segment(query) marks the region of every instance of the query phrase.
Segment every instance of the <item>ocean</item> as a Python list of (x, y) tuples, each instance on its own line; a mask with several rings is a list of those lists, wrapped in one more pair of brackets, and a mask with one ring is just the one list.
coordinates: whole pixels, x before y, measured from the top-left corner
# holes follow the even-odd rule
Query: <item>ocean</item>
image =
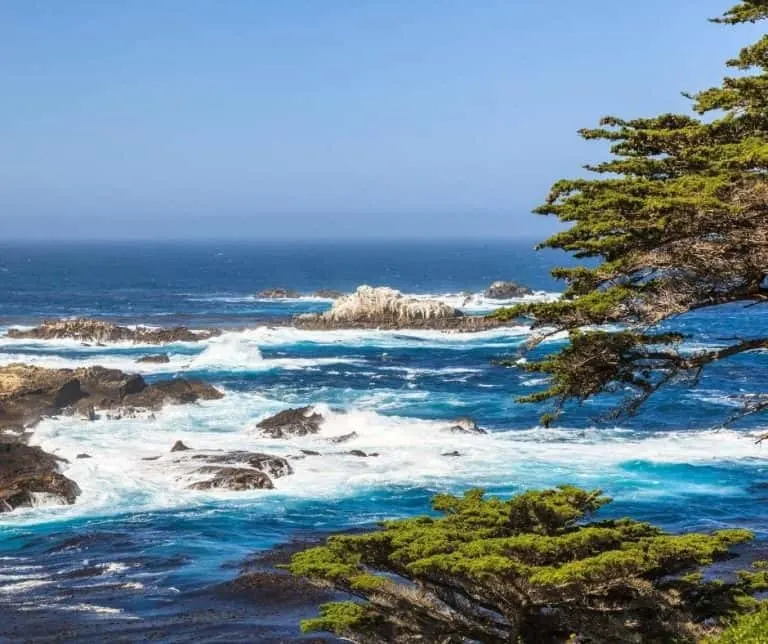
[[(194, 641), (289, 641), (298, 637), (296, 608), (257, 605), (215, 594), (256, 553), (298, 538), (374, 525), (380, 520), (429, 512), (429, 498), (438, 491), (458, 492), (478, 485), (499, 496), (567, 482), (602, 489), (616, 500), (602, 512), (605, 516), (632, 515), (675, 531), (745, 527), (756, 531), (757, 541), (745, 549), (765, 550), (768, 537), (768, 444), (754, 444), (767, 422), (758, 416), (721, 428), (742, 395), (766, 389), (768, 354), (760, 352), (713, 365), (694, 387), (676, 384), (654, 396), (633, 419), (602, 420), (615, 399), (612, 395), (569, 407), (553, 429), (539, 427), (540, 406), (516, 403), (515, 398), (543, 386), (542, 378), (521, 369), (494, 366), (494, 358), (519, 356), (531, 330), (523, 325), (472, 334), (451, 334), (434, 331), (302, 331), (281, 324), (289, 315), (326, 310), (332, 301), (311, 295), (321, 287), (349, 292), (360, 284), (387, 285), (417, 297), (438, 298), (476, 314), (499, 306), (481, 293), (495, 279), (513, 279), (536, 290), (535, 298), (554, 298), (562, 288), (547, 272), (568, 259), (553, 252), (533, 252), (533, 241), (433, 242), (73, 243), (0, 245), (0, 364), (19, 362), (51, 367), (98, 365), (140, 372), (149, 380), (179, 376), (202, 378), (226, 392), (222, 400), (166, 408), (152, 417), (86, 422), (73, 417), (48, 418), (35, 427), (31, 443), (68, 460), (63, 470), (83, 491), (74, 506), (45, 505), (0, 515), (0, 640), (73, 641), (125, 640)], [(247, 492), (189, 491), (184, 475), (168, 459), (142, 460), (167, 454), (176, 439), (200, 449), (244, 449), (290, 456), (306, 448), (323, 454), (293, 461), (295, 474), (276, 480), (276, 489)], [(42, 318), (93, 316), (128, 324), (224, 328), (223, 335), (197, 344), (84, 346), (78, 342), (14, 340), (2, 336), (8, 327), (34, 325)], [(669, 325), (692, 336), (685, 346), (692, 351), (723, 345), (732, 339), (768, 334), (768, 316), (761, 307), (728, 306), (684, 316)], [(320, 434), (287, 441), (263, 438), (254, 428), (258, 421), (285, 408), (312, 404), (328, 418)], [(350, 447), (380, 456), (360, 459), (330, 448), (328, 438), (355, 431)], [(446, 430), (456, 418), (469, 416), (489, 432), (485, 435), (452, 434)], [(255, 294), (270, 287), (290, 287), (303, 295), (297, 299), (265, 300)], [(162, 351), (170, 355), (168, 364), (136, 363), (137, 357)], [(564, 340), (554, 337), (540, 351), (555, 349)]]

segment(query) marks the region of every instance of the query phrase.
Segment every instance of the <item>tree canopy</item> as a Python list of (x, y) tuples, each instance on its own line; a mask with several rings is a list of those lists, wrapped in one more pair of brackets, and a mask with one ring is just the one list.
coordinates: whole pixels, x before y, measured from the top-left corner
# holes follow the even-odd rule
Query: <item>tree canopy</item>
[[(598, 127), (580, 131), (583, 139), (609, 142), (610, 158), (586, 167), (592, 176), (555, 182), (545, 202), (535, 212), (556, 217), (571, 226), (544, 241), (539, 247), (564, 250), (592, 264), (553, 270), (553, 275), (568, 286), (558, 302), (525, 304), (495, 311), (499, 318), (529, 317), (540, 331), (532, 345), (556, 332), (567, 332), (570, 342), (561, 350), (524, 367), (550, 376), (550, 387), (523, 400), (555, 402), (555, 415), (569, 399), (581, 401), (605, 390), (629, 392), (620, 411), (633, 411), (661, 386), (676, 378), (697, 376), (708, 364), (745, 352), (768, 348), (768, 337), (740, 339), (721, 349), (691, 353), (681, 350), (682, 335), (660, 329), (660, 323), (693, 310), (729, 303), (764, 304), (768, 299), (768, 34), (726, 63), (735, 73), (717, 86), (688, 96), (698, 116), (671, 113), (649, 118), (625, 119), (613, 116), (603, 117)], [(713, 21), (731, 25), (768, 19), (767, 0), (745, 0)], [(750, 399), (747, 414), (768, 408), (768, 395)], [(622, 325), (612, 330), (598, 329), (605, 325)]]
[(386, 522), (379, 532), (331, 537), (326, 544), (294, 555), (290, 571), (319, 583), (332, 585), (358, 600), (322, 605), (319, 616), (302, 622), (303, 630), (331, 631), (359, 642), (531, 642), (541, 644), (570, 641), (611, 642), (695, 642), (717, 629), (710, 624), (759, 606), (751, 594), (768, 589), (768, 573), (758, 564), (756, 570), (743, 572), (731, 582), (703, 578), (698, 569), (728, 557), (731, 546), (753, 538), (747, 530), (724, 530), (710, 534), (668, 534), (653, 525), (628, 519), (589, 520), (592, 514), (611, 500), (599, 492), (564, 486), (555, 489), (525, 492), (508, 500), (485, 497), (482, 490), (470, 490), (461, 497), (439, 494), (432, 502), (441, 517), (422, 517)]

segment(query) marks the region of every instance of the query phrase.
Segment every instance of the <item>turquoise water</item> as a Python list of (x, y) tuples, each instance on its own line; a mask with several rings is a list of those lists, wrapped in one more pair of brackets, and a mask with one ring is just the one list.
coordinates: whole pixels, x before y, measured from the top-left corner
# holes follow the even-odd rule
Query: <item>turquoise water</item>
[[(374, 524), (377, 520), (425, 512), (433, 492), (481, 486), (500, 494), (565, 482), (601, 487), (616, 499), (605, 514), (631, 514), (674, 530), (749, 527), (758, 533), (758, 550), (768, 535), (768, 445), (753, 444), (766, 421), (755, 416), (729, 429), (717, 429), (737, 403), (735, 396), (763, 389), (768, 381), (768, 356), (761, 352), (713, 366), (694, 390), (676, 386), (658, 395), (633, 419), (605, 424), (597, 420), (612, 401), (608, 398), (570, 409), (553, 430), (538, 428), (539, 407), (515, 403), (515, 396), (537, 390), (543, 382), (529, 372), (492, 366), (494, 357), (515, 355), (530, 333), (524, 326), (469, 335), (367, 331), (307, 332), (272, 324), (297, 312), (325, 310), (331, 302), (308, 296), (319, 287), (349, 291), (361, 283), (393, 286), (413, 295), (438, 297), (477, 313), (493, 307), (480, 293), (494, 279), (514, 279), (533, 287), (543, 299), (558, 291), (546, 271), (562, 257), (533, 253), (528, 243), (371, 244), (131, 245), (0, 247), (0, 326), (31, 324), (44, 317), (86, 315), (137, 323), (225, 327), (223, 336), (200, 344), (176, 344), (161, 348), (171, 356), (170, 364), (136, 364), (136, 358), (159, 349), (133, 346), (86, 347), (76, 343), (0, 340), (0, 363), (22, 362), (57, 367), (97, 364), (142, 372), (149, 379), (179, 375), (203, 378), (227, 392), (223, 400), (165, 409), (154, 417), (86, 422), (73, 418), (47, 419), (36, 428), (32, 442), (71, 461), (64, 472), (80, 484), (83, 494), (74, 506), (43, 506), (0, 517), (0, 604), (12, 617), (0, 621), (0, 637), (18, 635), (14, 628), (38, 617), (50, 625), (78, 621), (133, 624), (188, 609), (191, 598), (234, 576), (240, 563), (256, 551), (301, 536)], [(294, 456), (304, 447), (324, 454), (293, 461), (294, 475), (276, 480), (276, 490), (211, 494), (186, 490), (188, 472), (169, 459), (169, 448), (179, 438), (194, 448), (255, 450)], [(768, 333), (768, 317), (761, 308), (726, 307), (677, 320), (676, 327), (692, 335), (691, 348), (718, 346), (733, 338)], [(288, 441), (267, 440), (252, 429), (260, 419), (285, 407), (310, 404), (318, 405), (328, 418), (321, 435)], [(338, 453), (326, 439), (352, 431), (359, 436), (343, 448), (379, 453), (380, 457), (362, 459)], [(445, 432), (452, 419), (471, 415), (490, 434), (466, 436)], [(292, 301), (263, 301), (253, 295), (262, 288), (286, 286), (307, 295)], [(232, 632), (255, 617), (234, 617), (211, 632)], [(97, 576), (77, 577), (82, 567), (97, 567)], [(441, 455), (456, 449), (459, 459)], [(540, 350), (554, 350), (557, 339)], [(75, 459), (83, 451), (94, 458)]]

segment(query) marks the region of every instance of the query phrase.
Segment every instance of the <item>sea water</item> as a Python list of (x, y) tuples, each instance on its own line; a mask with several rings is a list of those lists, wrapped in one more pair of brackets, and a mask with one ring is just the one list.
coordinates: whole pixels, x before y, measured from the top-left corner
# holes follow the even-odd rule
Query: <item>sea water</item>
[[(361, 283), (392, 286), (414, 297), (439, 298), (470, 313), (483, 313), (503, 303), (486, 299), (481, 291), (495, 279), (513, 279), (537, 291), (530, 299), (554, 299), (562, 287), (548, 276), (549, 268), (566, 260), (553, 253), (536, 253), (528, 242), (274, 243), (5, 245), (0, 248), (0, 336), (10, 326), (32, 325), (44, 318), (87, 316), (134, 324), (224, 328), (223, 335), (196, 344), (86, 346), (78, 342), (0, 339), (0, 364), (19, 362), (55, 368), (100, 365), (141, 373), (149, 380), (178, 376), (203, 378), (227, 394), (220, 400), (166, 408), (156, 414), (118, 420), (46, 419), (35, 428), (32, 443), (68, 460), (62, 471), (83, 489), (75, 505), (61, 507), (41, 497), (35, 507), (0, 516), (0, 635), (15, 637), (45, 621), (49, 633), (87, 618), (92, 630), (72, 636), (99, 639), (98, 623), (128, 623), (120, 632), (130, 638), (132, 623), (169, 617), (198, 593), (236, 576), (238, 566), (253, 553), (302, 536), (373, 525), (379, 520), (429, 512), (429, 498), (438, 491), (459, 492), (478, 485), (499, 496), (564, 483), (601, 488), (615, 499), (604, 515), (631, 514), (674, 530), (746, 527), (758, 533), (757, 550), (768, 536), (768, 446), (754, 443), (766, 426), (758, 415), (722, 429), (742, 395), (766, 390), (768, 354), (760, 351), (711, 366), (694, 388), (676, 384), (654, 396), (635, 418), (604, 421), (615, 396), (569, 407), (553, 429), (538, 426), (543, 407), (515, 402), (546, 384), (540, 375), (493, 365), (496, 357), (520, 358), (531, 329), (521, 325), (468, 335), (425, 331), (301, 331), (282, 324), (292, 314), (326, 310), (332, 302), (312, 295), (322, 287), (349, 292)], [(292, 456), (307, 448), (323, 454), (292, 461), (295, 474), (275, 480), (275, 490), (192, 492), (186, 472), (168, 454), (177, 439), (196, 449), (238, 449)], [(693, 351), (725, 345), (734, 339), (768, 334), (768, 315), (759, 307), (727, 306), (685, 317), (673, 325), (691, 336), (685, 347)], [(263, 438), (254, 427), (260, 420), (289, 406), (315, 405), (327, 419), (319, 435), (283, 440)], [(451, 422), (468, 415), (489, 432), (484, 435), (450, 433)], [(299, 299), (260, 300), (259, 290), (282, 286), (302, 293)], [(212, 637), (244, 621), (236, 615), (208, 626)], [(138, 357), (161, 351), (170, 355), (167, 364), (136, 363)], [(352, 432), (357, 436), (340, 448), (327, 439)], [(353, 448), (380, 456), (361, 458), (342, 453)], [(563, 340), (555, 336), (542, 350), (555, 349)]]

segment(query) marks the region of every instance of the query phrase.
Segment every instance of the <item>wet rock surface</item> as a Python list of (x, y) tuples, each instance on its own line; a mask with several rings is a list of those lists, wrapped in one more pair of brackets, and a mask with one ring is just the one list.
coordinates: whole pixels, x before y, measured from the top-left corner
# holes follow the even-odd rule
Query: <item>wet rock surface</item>
[(59, 466), (66, 461), (44, 451), (38, 447), (34, 447), (18, 442), (0, 442), (0, 513), (11, 511), (19, 507), (34, 506), (36, 495), (44, 495), (48, 498), (63, 504), (72, 504), (81, 492), (77, 484), (60, 473)]
[(459, 434), (486, 434), (486, 431), (478, 426), (475, 420), (471, 418), (466, 417), (457, 419), (446, 431)]
[(256, 297), (262, 299), (294, 299), (300, 297), (300, 295), (297, 291), (285, 288), (278, 287), (263, 290), (257, 293)]
[(196, 380), (175, 379), (149, 384), (138, 374), (128, 374), (121, 371), (97, 366), (78, 369), (49, 369), (19, 364), (0, 367), (0, 429), (10, 429), (32, 425), (41, 418), (66, 412), (79, 414), (91, 420), (95, 419), (97, 410), (122, 410), (121, 416), (129, 415), (126, 410), (133, 409), (159, 410), (164, 404), (178, 404), (222, 398), (223, 394), (210, 385)]
[(491, 299), (508, 299), (521, 297), (532, 294), (534, 292), (529, 288), (511, 281), (494, 281), (484, 292), (484, 297)]
[(101, 320), (79, 318), (72, 320), (44, 320), (40, 326), (30, 329), (8, 329), (7, 336), (11, 338), (44, 340), (59, 339), (72, 339), (84, 342), (104, 343), (111, 342), (127, 342), (147, 344), (164, 344), (174, 342), (197, 342), (219, 335), (221, 331), (214, 329), (193, 331), (185, 327), (164, 328), (132, 327), (122, 326)]
[(170, 362), (170, 358), (168, 354), (162, 353), (164, 354), (156, 354), (146, 355), (141, 357), (136, 360), (137, 363), (147, 363), (166, 364)]
[(206, 466), (197, 470), (198, 474), (213, 475), (208, 479), (191, 484), (188, 488), (196, 490), (226, 489), (234, 491), (243, 491), (257, 489), (273, 489), (274, 485), (271, 479), (263, 472), (257, 470), (246, 468)]
[(256, 427), (265, 436), (278, 439), (315, 434), (320, 431), (321, 426), (325, 418), (311, 406), (306, 406), (299, 408), (289, 408), (259, 422)]

